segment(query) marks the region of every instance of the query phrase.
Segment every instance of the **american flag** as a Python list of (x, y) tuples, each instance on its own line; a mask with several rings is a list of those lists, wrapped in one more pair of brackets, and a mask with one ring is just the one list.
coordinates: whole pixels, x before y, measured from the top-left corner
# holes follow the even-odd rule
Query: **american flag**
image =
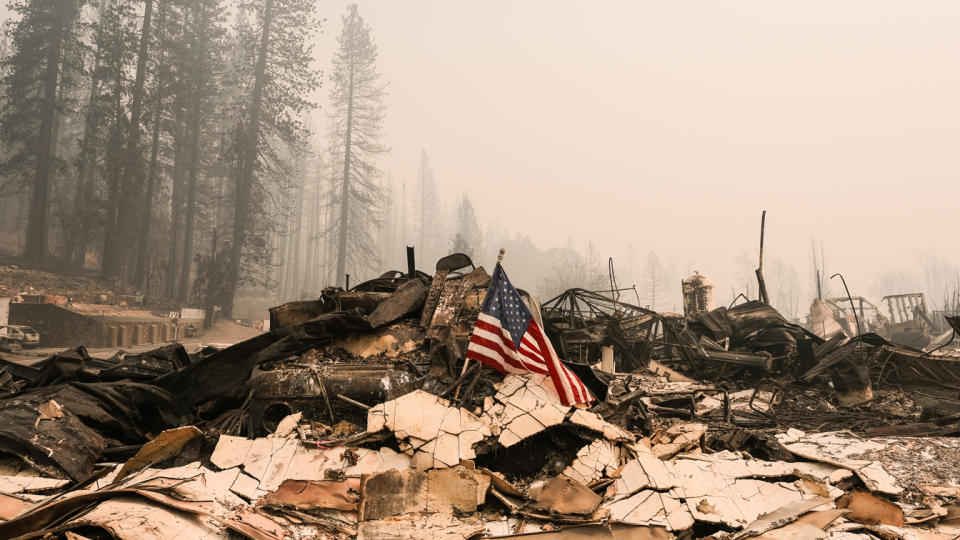
[(576, 375), (560, 362), (552, 345), (498, 263), (494, 271), (466, 353), (467, 358), (481, 362), (505, 374), (522, 374), (527, 373), (548, 374), (563, 404), (568, 405), (591, 402), (595, 399)]

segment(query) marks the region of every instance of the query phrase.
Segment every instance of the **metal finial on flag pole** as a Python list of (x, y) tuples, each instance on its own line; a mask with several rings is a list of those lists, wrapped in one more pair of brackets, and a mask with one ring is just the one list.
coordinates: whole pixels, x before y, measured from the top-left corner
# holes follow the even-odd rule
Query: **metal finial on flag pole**
[(503, 262), (502, 261), (505, 253), (505, 248), (500, 248), (497, 260), (498, 264)]

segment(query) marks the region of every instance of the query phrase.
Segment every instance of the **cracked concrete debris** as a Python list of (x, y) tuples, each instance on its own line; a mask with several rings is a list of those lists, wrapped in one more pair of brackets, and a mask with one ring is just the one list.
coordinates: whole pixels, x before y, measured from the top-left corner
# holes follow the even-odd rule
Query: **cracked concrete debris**
[(360, 485), (360, 521), (377, 520), (413, 513), (473, 513), (484, 501), (491, 482), (490, 476), (462, 465), (445, 469), (393, 471), (388, 471), (364, 476)]
[(343, 481), (324, 480), (320, 481), (284, 480), (278, 490), (267, 494), (259, 500), (258, 505), (265, 506), (290, 507), (305, 511), (311, 511), (321, 509), (331, 509), (345, 511), (354, 511), (358, 510), (361, 480), (357, 478), (350, 478)]
[(475, 459), (476, 455), (472, 446), (491, 434), (490, 428), (479, 418), (468, 411), (451, 406), (449, 401), (420, 390), (416, 390), (401, 397), (375, 406), (368, 410), (367, 433), (375, 433), (384, 429), (390, 430), (401, 443), (401, 449), (412, 457), (411, 466), (418, 469), (453, 467), (462, 461)]
[(225, 530), (215, 521), (209, 518), (198, 519), (196, 516), (174, 511), (157, 505), (145, 504), (141, 501), (118, 499), (113, 499), (100, 504), (82, 517), (70, 522), (75, 527), (92, 526), (104, 529), (114, 538), (121, 540), (129, 540), (181, 538), (193, 538), (205, 540), (231, 538), (229, 531)]
[(572, 463), (563, 471), (563, 475), (586, 485), (606, 477), (612, 477), (616, 470), (622, 465), (628, 454), (622, 447), (603, 439), (598, 439), (590, 444), (585, 446), (580, 450)]
[(242, 471), (232, 487), (233, 491), (252, 501), (278, 489), (284, 480), (320, 481), (327, 479), (328, 470), (339, 475), (358, 478), (362, 475), (394, 469), (406, 469), (410, 467), (410, 457), (387, 448), (376, 450), (361, 448), (355, 450), (358, 457), (356, 463), (351, 465), (344, 455), (346, 448), (342, 447), (319, 449), (307, 447), (300, 440), (269, 438), (249, 439), (222, 435), (210, 459), (211, 463), (221, 469)]
[(575, 409), (573, 413), (570, 415), (569, 420), (572, 424), (584, 427), (603, 435), (606, 440), (617, 442), (636, 442), (636, 436), (604, 420), (600, 415), (580, 409)]
[(358, 524), (357, 540), (461, 540), (465, 538), (476, 538), (484, 532), (484, 523), (478, 518), (470, 516), (464, 518), (451, 515), (436, 513), (412, 514), (387, 519), (363, 521)]
[[(741, 531), (731, 536), (731, 540), (738, 540), (749, 537), (759, 536), (768, 531), (784, 528), (799, 521), (802, 515), (812, 511), (816, 508), (830, 503), (832, 499), (824, 498), (793, 502), (764, 515), (748, 525)], [(844, 511), (838, 511), (834, 509), (810, 514), (803, 525), (817, 529), (813, 532), (805, 527), (795, 527), (786, 532), (792, 533), (798, 528), (807, 536), (795, 536), (795, 538), (813, 538), (823, 533), (823, 527), (843, 515)], [(770, 538), (779, 538), (783, 535), (773, 534)]]
[(0, 493), (11, 495), (25, 493), (38, 493), (57, 489), (67, 485), (70, 481), (60, 479), (48, 478), (37, 476), (5, 476), (0, 476)]
[(777, 439), (791, 452), (803, 458), (830, 464), (853, 471), (871, 491), (892, 495), (899, 495), (903, 490), (894, 477), (888, 473), (881, 462), (873, 459), (863, 459), (864, 454), (880, 452), (887, 448), (887, 444), (878, 440), (860, 438), (848, 432), (828, 432), (807, 435), (798, 430), (789, 430), (788, 432), (777, 435)]
[(547, 375), (508, 375), (497, 387), (497, 394), (492, 398), (486, 398), (483, 417), (488, 423), (493, 434), (498, 436), (498, 442), (505, 447), (509, 447), (552, 426), (562, 423), (571, 407), (562, 404), (551, 384), (544, 385)]
[(609, 509), (611, 520), (629, 524), (665, 527), (670, 531), (679, 531), (687, 529), (693, 526), (694, 520), (686, 505), (680, 500), (666, 493), (650, 490), (643, 490), (630, 497), (604, 505)]
[[(682, 530), (690, 520), (721, 524), (731, 527), (742, 527), (763, 515), (791, 502), (816, 498), (825, 491), (833, 498), (843, 492), (828, 487), (820, 490), (804, 489), (804, 475), (831, 475), (830, 471), (805, 467), (801, 464), (742, 459), (728, 451), (709, 455), (688, 454), (671, 461), (663, 461), (651, 456), (642, 455), (626, 464), (620, 471), (620, 477), (608, 488), (606, 496), (612, 518), (642, 525), (662, 525), (671, 530)], [(764, 480), (791, 476), (802, 477), (795, 482)]]
[(699, 423), (686, 423), (674, 425), (663, 432), (651, 437), (651, 449), (653, 454), (660, 459), (668, 459), (682, 452), (688, 451), (699, 446), (701, 439), (707, 430), (707, 426)]

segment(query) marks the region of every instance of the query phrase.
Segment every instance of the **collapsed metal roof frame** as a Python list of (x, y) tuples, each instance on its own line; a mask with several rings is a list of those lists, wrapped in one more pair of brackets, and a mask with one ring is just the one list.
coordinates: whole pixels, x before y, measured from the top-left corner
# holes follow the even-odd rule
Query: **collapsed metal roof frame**
[(601, 293), (612, 291), (595, 291), (579, 288), (575, 288), (567, 290), (542, 304), (544, 317), (555, 320), (561, 320), (565, 319), (571, 328), (581, 328), (587, 326), (588, 322), (598, 319), (616, 319), (620, 320), (632, 317), (654, 317), (658, 315), (655, 311), (617, 300)]

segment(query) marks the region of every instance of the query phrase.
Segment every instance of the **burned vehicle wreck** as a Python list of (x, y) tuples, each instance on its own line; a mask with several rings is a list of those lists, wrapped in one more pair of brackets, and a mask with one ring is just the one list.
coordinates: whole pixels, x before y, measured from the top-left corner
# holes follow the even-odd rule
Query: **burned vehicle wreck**
[(715, 309), (703, 301), (684, 315), (661, 313), (622, 301), (609, 291), (569, 290), (541, 304), (521, 290), (519, 297), (565, 366), (589, 391), (593, 400), (567, 404), (545, 372), (500, 372), (466, 355), (491, 284), (491, 274), (460, 254), (440, 259), (432, 276), (415, 270), (391, 272), (347, 290), (330, 287), (315, 299), (273, 307), (270, 331), (220, 350), (187, 351), (176, 343), (147, 353), (95, 358), (80, 346), (27, 366), (3, 360), (0, 442), (0, 538), (142, 538), (145, 530), (157, 537), (212, 538), (504, 538), (524, 535), (563, 538), (904, 538), (952, 538), (960, 534), (956, 455), (960, 455), (960, 370), (953, 354), (918, 349), (873, 333), (824, 337), (789, 320), (758, 299)]

